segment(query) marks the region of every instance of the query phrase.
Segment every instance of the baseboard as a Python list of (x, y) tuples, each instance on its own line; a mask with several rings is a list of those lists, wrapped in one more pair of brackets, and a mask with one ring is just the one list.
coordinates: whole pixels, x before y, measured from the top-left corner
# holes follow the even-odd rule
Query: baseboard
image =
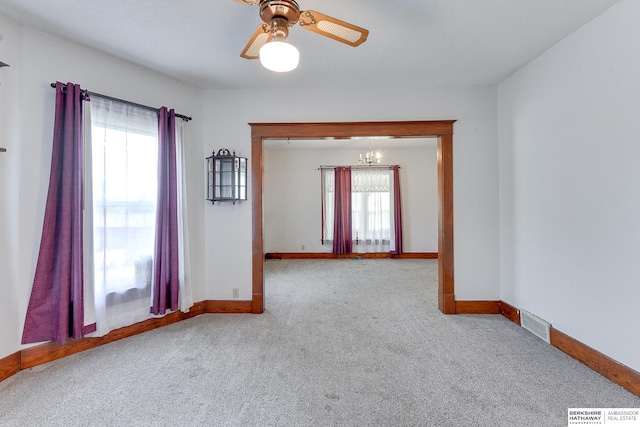
[(221, 314), (246, 313), (252, 313), (252, 300), (243, 301), (215, 300), (206, 300), (205, 303), (205, 309), (204, 313), (214, 314), (217, 313)]
[(575, 359), (579, 361), (613, 382), (623, 387), (635, 395), (640, 396), (640, 373), (614, 360), (592, 348), (569, 336), (553, 328), (550, 329), (550, 340), (552, 345)]
[(354, 258), (369, 259), (438, 259), (438, 252), (411, 252), (399, 254), (381, 253), (360, 253), (336, 254), (325, 252), (273, 252), (265, 254), (265, 259), (272, 260), (295, 259), (352, 259)]
[(296, 252), (277, 252), (273, 253), (265, 253), (265, 259), (268, 260), (299, 259), (336, 259), (353, 258), (353, 254), (344, 254), (338, 255), (330, 253), (318, 252), (311, 253), (311, 252), (298, 253)]
[(507, 303), (503, 301), (500, 301), (500, 313), (505, 317), (518, 325), (521, 325), (520, 310)]
[[(614, 360), (594, 349), (567, 335), (552, 327), (550, 329), (550, 341), (552, 345), (600, 374), (611, 381), (621, 386), (637, 396), (640, 396), (640, 373)], [(520, 310), (504, 301), (499, 301), (501, 315), (519, 325), (521, 324), (520, 317)]]
[(499, 314), (501, 313), (499, 301), (483, 300), (476, 301), (472, 300), (455, 300), (455, 314)]
[[(640, 373), (618, 362), (565, 334), (551, 327), (550, 334), (551, 344), (565, 353), (589, 367), (611, 381), (623, 387), (634, 394), (640, 396)], [(457, 301), (455, 303), (455, 314), (500, 314), (520, 326), (520, 310), (504, 301)]]
[(438, 252), (406, 252), (408, 253), (395, 254), (391, 254), (390, 258), (395, 259), (438, 259)]
[(187, 313), (179, 311), (171, 313), (163, 317), (150, 319), (112, 331), (105, 336), (92, 338), (87, 337), (76, 340), (72, 340), (64, 344), (47, 343), (28, 348), (21, 351), (20, 369), (26, 369), (70, 355), (116, 341), (190, 318), (209, 313), (251, 313), (251, 301), (228, 301), (206, 300), (194, 304)]
[(200, 302), (193, 305), (188, 313), (184, 313), (180, 311), (174, 312), (160, 318), (153, 318), (128, 326), (114, 330), (107, 334), (101, 337), (86, 337), (75, 340), (71, 340), (64, 344), (60, 344), (52, 342), (30, 347), (21, 351), (21, 369), (26, 369), (64, 357), (73, 354), (90, 349), (151, 330), (193, 317), (197, 316), (204, 313), (205, 306), (206, 302)]
[(517, 324), (520, 325), (520, 312), (518, 309), (503, 301), (483, 300), (455, 300), (455, 314), (500, 314)]
[(0, 382), (14, 375), (20, 371), (21, 359), (21, 352), (17, 352), (1, 359), (0, 360)]
[[(203, 314), (212, 313), (252, 313), (252, 301), (230, 301), (208, 300), (195, 303), (188, 313), (175, 312), (161, 318), (154, 318), (115, 330), (102, 337), (74, 340), (62, 345), (54, 343), (47, 343), (28, 348), (0, 359), (0, 382), (22, 370), (26, 369), (86, 350)], [(589, 367), (611, 381), (623, 387), (635, 395), (640, 396), (640, 373), (616, 361), (556, 329), (551, 328), (550, 333), (551, 344), (565, 353)], [(455, 301), (455, 314), (500, 314), (517, 324), (520, 324), (520, 310), (503, 301)]]

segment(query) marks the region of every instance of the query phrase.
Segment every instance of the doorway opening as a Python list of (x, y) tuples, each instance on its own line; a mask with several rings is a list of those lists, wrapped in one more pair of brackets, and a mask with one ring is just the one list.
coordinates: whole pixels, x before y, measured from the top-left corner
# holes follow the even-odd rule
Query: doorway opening
[(252, 165), (251, 169), (252, 187), (252, 313), (260, 313), (264, 312), (264, 264), (265, 260), (263, 226), (263, 193), (264, 139), (273, 138), (340, 138), (386, 136), (399, 138), (406, 137), (437, 137), (438, 213), (438, 309), (445, 314), (455, 314), (453, 255), (453, 175), (452, 171), (453, 157), (453, 125), (455, 120), (441, 121), (376, 122), (278, 123), (250, 123), (252, 143)]

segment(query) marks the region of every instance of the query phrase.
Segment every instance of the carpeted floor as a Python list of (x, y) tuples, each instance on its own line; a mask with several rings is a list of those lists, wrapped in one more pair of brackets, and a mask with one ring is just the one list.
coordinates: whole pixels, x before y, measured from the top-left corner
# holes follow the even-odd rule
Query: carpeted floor
[(261, 315), (204, 315), (27, 370), (0, 383), (0, 426), (445, 426), (566, 426), (568, 407), (640, 407), (640, 399), (499, 315), (442, 315), (437, 309), (437, 260), (274, 260), (265, 263), (266, 312)]

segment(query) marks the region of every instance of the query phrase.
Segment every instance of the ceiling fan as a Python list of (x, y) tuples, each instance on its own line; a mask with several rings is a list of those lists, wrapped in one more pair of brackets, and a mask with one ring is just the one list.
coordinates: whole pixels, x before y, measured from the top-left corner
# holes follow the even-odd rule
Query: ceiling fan
[(260, 59), (262, 65), (271, 70), (281, 72), (290, 71), (298, 65), (299, 54), (296, 48), (286, 42), (290, 29), (297, 23), (303, 28), (354, 47), (358, 46), (366, 41), (369, 32), (365, 29), (311, 10), (301, 11), (296, 1), (292, 0), (234, 0), (249, 5), (259, 5), (259, 13), (263, 22), (259, 26), (242, 52), (240, 56), (247, 59)]

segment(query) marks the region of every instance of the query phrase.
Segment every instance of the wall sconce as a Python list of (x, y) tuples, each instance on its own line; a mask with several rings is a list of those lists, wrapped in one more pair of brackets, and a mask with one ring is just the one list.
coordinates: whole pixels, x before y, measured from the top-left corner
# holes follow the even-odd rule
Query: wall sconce
[(228, 149), (224, 148), (217, 152), (213, 151), (212, 156), (206, 158), (207, 164), (207, 195), (206, 200), (211, 201), (213, 205), (216, 201), (230, 201), (234, 203), (237, 201), (247, 200), (247, 158), (235, 156), (235, 150), (232, 155)]

